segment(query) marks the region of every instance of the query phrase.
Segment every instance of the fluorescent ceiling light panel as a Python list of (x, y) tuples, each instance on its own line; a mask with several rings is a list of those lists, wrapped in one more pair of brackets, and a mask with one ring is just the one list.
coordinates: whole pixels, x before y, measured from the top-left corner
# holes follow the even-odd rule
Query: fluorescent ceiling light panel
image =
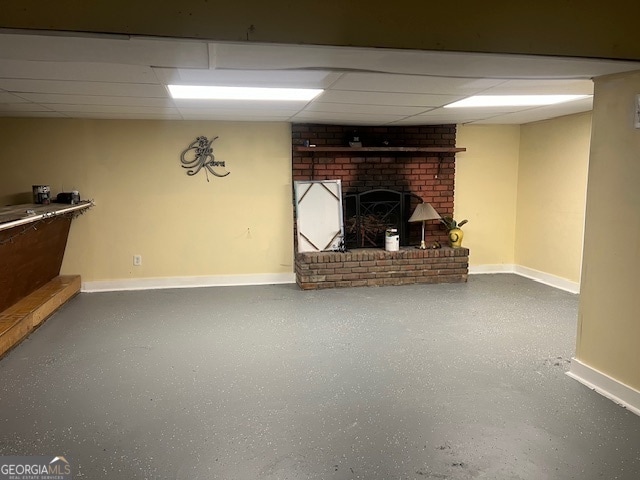
[(198, 86), (176, 85), (167, 85), (173, 99), (198, 99), (235, 100), (264, 100), (287, 101), (310, 101), (324, 91), (320, 89), (278, 88), (235, 87), (225, 86)]
[(444, 108), (490, 107), (521, 106), (540, 106), (557, 104), (590, 97), (590, 95), (480, 95), (469, 97), (459, 101), (444, 106)]

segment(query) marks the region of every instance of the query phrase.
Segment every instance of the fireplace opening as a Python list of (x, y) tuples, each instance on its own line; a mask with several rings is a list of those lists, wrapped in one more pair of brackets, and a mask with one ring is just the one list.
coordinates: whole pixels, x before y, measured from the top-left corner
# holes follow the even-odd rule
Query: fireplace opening
[(408, 222), (412, 212), (418, 204), (422, 202), (421, 197), (409, 192), (404, 192), (388, 189), (374, 189), (359, 193), (346, 194), (343, 200), (345, 244), (346, 248), (383, 248), (385, 244), (385, 233), (388, 228), (396, 228), (400, 237), (400, 244), (406, 246), (419, 241), (419, 232), (415, 225)]

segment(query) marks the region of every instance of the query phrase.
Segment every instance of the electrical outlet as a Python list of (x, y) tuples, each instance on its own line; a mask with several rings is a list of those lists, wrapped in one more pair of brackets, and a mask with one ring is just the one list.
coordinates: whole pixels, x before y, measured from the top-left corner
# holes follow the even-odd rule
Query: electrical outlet
[(141, 255), (137, 254), (133, 256), (133, 265), (136, 266), (141, 266), (142, 264), (142, 259)]

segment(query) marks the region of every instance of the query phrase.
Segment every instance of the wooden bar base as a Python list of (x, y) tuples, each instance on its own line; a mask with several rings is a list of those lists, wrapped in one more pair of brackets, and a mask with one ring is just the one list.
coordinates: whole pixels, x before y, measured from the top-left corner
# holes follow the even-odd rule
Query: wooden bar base
[(0, 358), (25, 338), (35, 329), (45, 321), (49, 316), (70, 299), (80, 292), (81, 280), (79, 274), (70, 276), (57, 276), (35, 291), (0, 313)]

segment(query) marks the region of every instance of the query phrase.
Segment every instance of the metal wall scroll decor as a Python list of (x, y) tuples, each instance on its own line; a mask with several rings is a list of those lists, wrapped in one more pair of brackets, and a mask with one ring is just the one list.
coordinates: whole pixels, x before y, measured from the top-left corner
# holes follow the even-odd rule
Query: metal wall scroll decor
[(214, 140), (218, 139), (218, 135), (210, 140), (203, 136), (199, 136), (183, 151), (180, 157), (182, 167), (187, 169), (187, 175), (191, 176), (195, 175), (204, 168), (207, 180), (209, 182), (208, 172), (217, 177), (226, 177), (230, 172), (224, 170), (225, 166), (225, 161), (216, 161), (211, 146)]

